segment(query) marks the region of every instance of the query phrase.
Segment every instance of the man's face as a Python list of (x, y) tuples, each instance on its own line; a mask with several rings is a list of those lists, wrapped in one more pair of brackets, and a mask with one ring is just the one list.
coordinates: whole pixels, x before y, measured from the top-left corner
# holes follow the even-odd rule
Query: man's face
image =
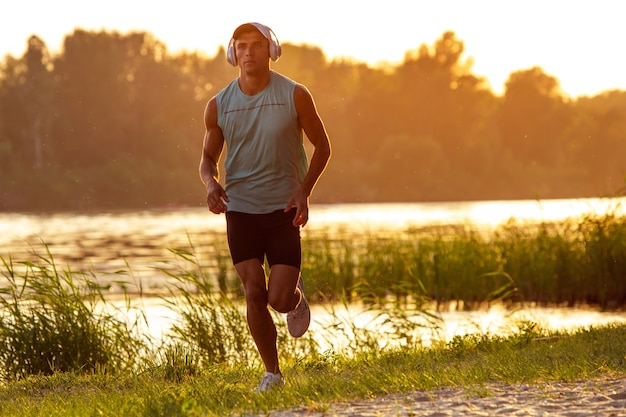
[(269, 42), (263, 35), (256, 31), (252, 31), (241, 34), (234, 44), (237, 61), (237, 63), (242, 70), (251, 71), (261, 68), (267, 68), (269, 65)]

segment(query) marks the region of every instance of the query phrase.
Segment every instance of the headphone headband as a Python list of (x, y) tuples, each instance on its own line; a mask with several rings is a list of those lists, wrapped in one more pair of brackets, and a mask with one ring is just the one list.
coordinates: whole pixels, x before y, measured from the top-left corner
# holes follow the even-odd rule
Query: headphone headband
[(233, 66), (237, 66), (237, 60), (234, 46), (236, 39), (243, 30), (247, 29), (257, 29), (269, 42), (269, 49), (270, 57), (273, 61), (277, 61), (280, 57), (282, 52), (280, 44), (273, 30), (267, 26), (257, 22), (249, 22), (241, 25), (234, 31), (228, 45), (226, 56), (227, 62)]

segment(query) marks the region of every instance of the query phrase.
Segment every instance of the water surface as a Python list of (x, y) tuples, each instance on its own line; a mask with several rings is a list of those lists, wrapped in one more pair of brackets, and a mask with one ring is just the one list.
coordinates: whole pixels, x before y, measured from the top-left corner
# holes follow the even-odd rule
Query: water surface
[[(0, 255), (17, 261), (31, 259), (36, 254), (47, 256), (45, 251), (49, 250), (58, 266), (70, 265), (73, 270), (88, 270), (105, 279), (112, 276), (116, 279), (139, 280), (145, 289), (160, 289), (166, 284), (164, 276), (157, 271), (174, 258), (168, 248), (188, 247), (190, 242), (209, 242), (225, 235), (225, 216), (211, 214), (206, 208), (182, 208), (162, 210), (85, 213), (46, 213), (40, 214), (0, 213)], [(302, 233), (328, 230), (340, 233), (393, 233), (415, 228), (449, 225), (467, 225), (481, 229), (494, 228), (512, 219), (520, 223), (551, 222), (609, 213), (625, 215), (626, 198), (612, 199), (584, 199), (458, 202), (312, 205), (310, 221)], [(511, 325), (511, 312), (491, 311), (441, 313), (445, 323), (442, 331), (446, 339), (473, 330), (493, 330), (501, 332)], [(562, 326), (570, 327), (624, 319), (623, 313), (605, 313), (580, 309), (538, 309), (524, 311), (551, 328)], [(150, 332), (160, 333), (167, 328), (172, 319), (172, 312), (165, 311), (157, 299), (147, 300), (148, 313), (153, 323)], [(133, 276), (112, 274), (117, 270), (130, 270)], [(351, 310), (355, 321), (363, 316)], [(321, 322), (312, 327), (323, 325), (324, 314), (319, 314)]]
[[(34, 251), (41, 253), (44, 242), (60, 265), (66, 264), (97, 271), (124, 268), (127, 264), (137, 271), (168, 256), (168, 248), (187, 247), (189, 242), (211, 239), (211, 235), (225, 235), (224, 215), (215, 215), (202, 207), (141, 211), (124, 211), (89, 213), (46, 213), (40, 214), (0, 213), (0, 255), (4, 257), (10, 254), (16, 261), (25, 258)], [(371, 233), (400, 231), (415, 228), (448, 225), (467, 225), (482, 229), (495, 227), (512, 219), (518, 222), (548, 222), (581, 217), (589, 214), (626, 213), (626, 198), (613, 199), (588, 199), (491, 201), (424, 203), (340, 204), (311, 206), (310, 222), (303, 230), (303, 234), (323, 230), (339, 231), (346, 234), (367, 232)]]

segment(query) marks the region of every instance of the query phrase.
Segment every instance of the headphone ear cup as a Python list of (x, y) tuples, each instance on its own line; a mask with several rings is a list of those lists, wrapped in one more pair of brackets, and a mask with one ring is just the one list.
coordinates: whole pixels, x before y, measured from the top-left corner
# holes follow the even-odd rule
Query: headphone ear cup
[(233, 66), (237, 65), (236, 53), (234, 47), (234, 42), (231, 38), (231, 40), (228, 47), (226, 52), (226, 56), (227, 62)]
[(272, 41), (272, 50), (271, 57), (273, 61), (277, 61), (280, 58), (282, 50), (281, 46), (276, 41)]
[(269, 41), (270, 45), (270, 56), (273, 61), (277, 61), (280, 57), (282, 53), (282, 49), (280, 44), (276, 36), (271, 29), (267, 28), (270, 35)]

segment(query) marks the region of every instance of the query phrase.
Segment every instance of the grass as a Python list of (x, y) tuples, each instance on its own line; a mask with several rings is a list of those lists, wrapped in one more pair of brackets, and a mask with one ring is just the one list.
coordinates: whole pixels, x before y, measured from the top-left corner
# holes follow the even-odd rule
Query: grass
[(304, 242), (304, 261), (303, 274), (307, 279), (307, 288), (325, 300), (335, 300), (344, 296), (350, 299), (366, 300), (391, 297), (400, 302), (408, 297), (446, 306), (459, 300), (469, 309), (494, 300), (519, 304), (576, 306), (591, 305), (604, 309), (618, 308), (626, 304), (626, 217), (609, 214), (601, 216), (590, 215), (557, 223), (545, 223), (537, 225), (518, 224), (514, 220), (488, 233), (465, 227), (430, 228), (423, 230), (410, 230), (390, 236), (379, 235), (351, 236), (309, 234)]
[[(523, 224), (513, 220), (490, 231), (477, 230), (467, 226), (430, 227), (386, 234), (378, 232), (358, 234), (327, 230), (303, 230), (303, 275), (307, 282), (307, 290), (313, 301), (336, 302), (343, 300), (375, 303), (384, 298), (393, 299), (400, 303), (407, 299), (420, 300), (425, 304), (435, 303), (439, 309), (461, 300), (468, 310), (492, 301), (549, 306), (555, 305), (572, 307), (590, 305), (604, 309), (620, 308), (626, 304), (626, 217), (609, 213), (605, 215), (588, 215), (555, 223)], [(184, 249), (199, 255), (222, 293), (227, 293), (229, 297), (242, 298), (241, 287), (228, 258), (228, 250), (224, 236), (211, 236), (203, 240), (199, 235), (195, 243)]]
[(87, 374), (64, 373), (26, 378), (6, 385), (0, 391), (0, 413), (4, 416), (118, 416), (220, 416), (265, 413), (274, 410), (304, 407), (322, 412), (332, 403), (414, 390), (430, 390), (442, 387), (461, 386), (489, 396), (489, 384), (493, 382), (518, 383), (534, 383), (546, 381), (569, 381), (626, 375), (626, 326), (612, 326), (567, 333), (547, 334), (531, 326), (522, 325), (514, 335), (504, 338), (478, 335), (461, 337), (429, 349), (406, 348), (383, 351), (363, 351), (351, 358), (336, 356), (331, 353), (313, 358), (303, 357), (290, 361), (284, 370), (288, 382), (283, 391), (259, 395), (252, 392), (260, 374), (260, 368), (250, 368), (245, 364), (207, 366), (190, 372), (183, 368), (177, 378), (172, 379), (161, 369), (112, 376), (96, 372)]
[(2, 259), (4, 283), (0, 293), (0, 378), (7, 380), (19, 379), (29, 375), (49, 375), (58, 372), (78, 371), (87, 372), (111, 370), (118, 372), (133, 366), (135, 359), (145, 346), (135, 332), (137, 321), (133, 324), (119, 319), (111, 312), (101, 310), (101, 304), (107, 303), (95, 278), (70, 270), (59, 270), (49, 252), (47, 256), (40, 256), (38, 262), (21, 262), (20, 273), (11, 260)]

